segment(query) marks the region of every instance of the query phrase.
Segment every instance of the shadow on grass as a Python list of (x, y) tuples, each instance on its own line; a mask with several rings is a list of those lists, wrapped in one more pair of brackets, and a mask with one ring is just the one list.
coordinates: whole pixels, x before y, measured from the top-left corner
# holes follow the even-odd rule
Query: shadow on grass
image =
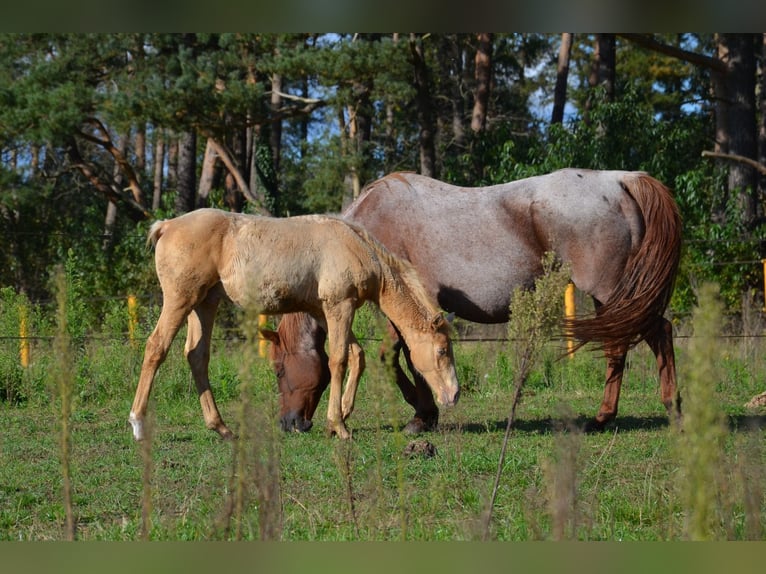
[[(642, 430), (655, 430), (669, 427), (669, 421), (667, 416), (661, 415), (640, 417), (628, 415), (624, 415), (609, 423), (601, 430), (588, 430), (589, 433), (612, 432), (616, 429), (620, 432), (628, 432)], [(518, 419), (514, 424), (514, 430), (521, 433), (538, 434), (546, 434), (554, 431), (561, 426), (561, 420), (550, 417), (538, 419)], [(484, 423), (445, 424), (438, 427), (443, 431), (453, 431), (478, 434), (500, 432), (505, 432), (507, 420), (494, 421), (496, 422)], [(728, 424), (730, 432), (747, 432), (766, 428), (766, 415), (739, 414), (728, 416)], [(584, 431), (592, 421), (591, 417), (581, 415), (574, 420), (575, 426)]]
[[(612, 432), (616, 429), (619, 433), (663, 429), (669, 427), (669, 420), (665, 415), (647, 416), (620, 415), (616, 420), (609, 423), (601, 430), (585, 430), (594, 418), (585, 415), (581, 415), (575, 418), (574, 423), (577, 428), (590, 434), (596, 434), (600, 432)], [(507, 420), (498, 420), (493, 422), (459, 423), (439, 423), (438, 432), (459, 432), (473, 434), (500, 433), (505, 432)], [(550, 417), (536, 419), (517, 419), (514, 425), (514, 431), (518, 433), (535, 434), (549, 434), (561, 427), (561, 419)], [(766, 429), (766, 415), (739, 414), (728, 416), (728, 427), (731, 432), (748, 432), (756, 430)], [(378, 426), (379, 430), (392, 433), (402, 429), (395, 429), (390, 423)], [(374, 432), (375, 428), (363, 425), (351, 430), (360, 433)], [(424, 435), (432, 434), (427, 431)]]

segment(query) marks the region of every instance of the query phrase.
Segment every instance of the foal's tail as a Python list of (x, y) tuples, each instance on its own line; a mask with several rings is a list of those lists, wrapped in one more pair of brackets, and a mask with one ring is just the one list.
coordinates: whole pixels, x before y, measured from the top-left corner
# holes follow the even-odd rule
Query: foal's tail
[(645, 233), (639, 248), (628, 260), (622, 276), (607, 302), (598, 308), (595, 317), (565, 319), (564, 329), (567, 334), (579, 340), (578, 347), (592, 341), (598, 343), (600, 348), (608, 346), (633, 347), (662, 325), (662, 317), (671, 297), (680, 260), (681, 242), (681, 220), (678, 208), (668, 188), (654, 178), (642, 173), (627, 175), (621, 183), (627, 193), (635, 200), (643, 214)]
[(166, 222), (165, 220), (158, 220), (151, 225), (147, 238), (147, 242), (146, 243), (147, 247), (151, 245), (153, 247), (155, 246), (162, 235)]

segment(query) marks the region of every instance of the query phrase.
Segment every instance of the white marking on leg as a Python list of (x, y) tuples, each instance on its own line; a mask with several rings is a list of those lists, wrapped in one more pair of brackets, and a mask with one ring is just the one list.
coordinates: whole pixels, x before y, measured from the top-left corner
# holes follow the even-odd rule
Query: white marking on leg
[(143, 421), (137, 418), (134, 412), (131, 411), (129, 417), (129, 421), (132, 426), (134, 438), (135, 440), (140, 441), (144, 439)]

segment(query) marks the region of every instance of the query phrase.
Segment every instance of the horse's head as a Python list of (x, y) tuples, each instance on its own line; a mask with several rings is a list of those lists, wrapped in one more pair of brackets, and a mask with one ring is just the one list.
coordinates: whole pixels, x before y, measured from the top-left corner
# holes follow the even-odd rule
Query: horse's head
[(323, 392), (330, 382), (330, 373), (328, 365), (328, 358), (324, 349), (324, 331), (319, 330), (315, 346), (311, 349), (288, 350), (279, 332), (261, 329), (261, 334), (270, 341), (269, 358), (277, 378), (280, 397), (280, 423), (283, 431), (307, 432), (313, 425), (312, 418)]
[(401, 332), (410, 351), (410, 357), (413, 365), (421, 374), (432, 390), (438, 403), (443, 406), (450, 406), (457, 403), (459, 396), (459, 385), (456, 373), (452, 346), (450, 338), (450, 326), (446, 320), (441, 314), (437, 314), (432, 320), (428, 329), (424, 330), (413, 329)]

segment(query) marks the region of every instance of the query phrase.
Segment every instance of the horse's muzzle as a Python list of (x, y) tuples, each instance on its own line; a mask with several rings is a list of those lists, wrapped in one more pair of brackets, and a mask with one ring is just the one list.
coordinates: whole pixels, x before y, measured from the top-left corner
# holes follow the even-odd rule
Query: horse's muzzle
[(307, 419), (298, 411), (291, 411), (280, 418), (280, 424), (283, 431), (288, 432), (307, 432), (312, 428), (313, 424), (312, 420)]

